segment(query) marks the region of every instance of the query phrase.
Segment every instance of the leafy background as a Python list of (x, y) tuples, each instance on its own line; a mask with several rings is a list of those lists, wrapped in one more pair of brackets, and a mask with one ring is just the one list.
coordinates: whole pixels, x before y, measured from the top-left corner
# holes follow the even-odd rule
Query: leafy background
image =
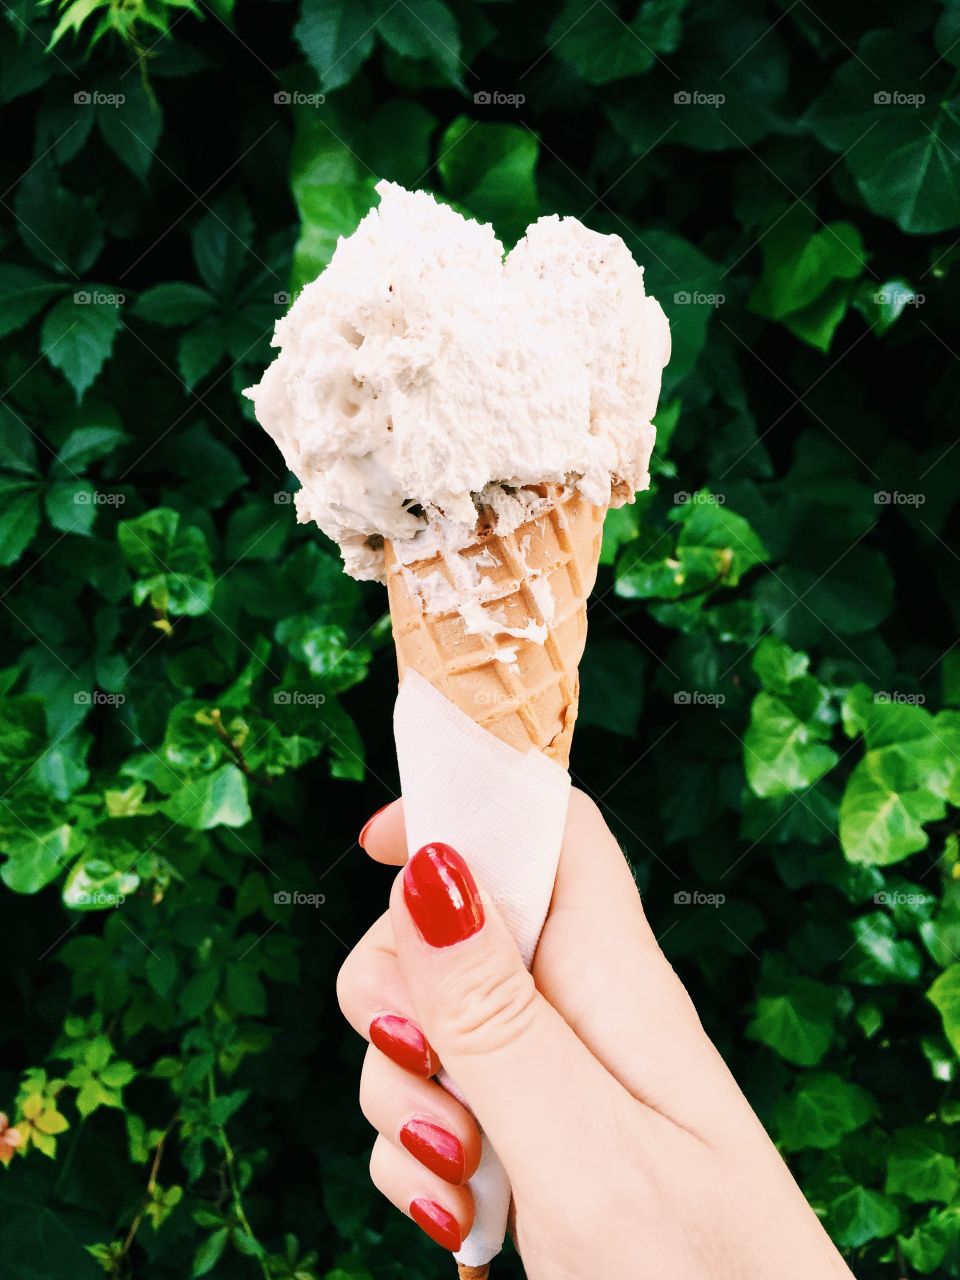
[(592, 617), (573, 776), (599, 800), (628, 854), (663, 946), (689, 986), (707, 1025), (858, 1277), (960, 1276), (957, 1061), (960, 1050), (960, 679), (956, 421), (960, 5), (926, 0), (861, 9), (807, 3), (566, 0), (560, 6), (444, 0), (309, 0), (260, 6), (228, 0), (79, 0), (59, 6), (9, 0), (0, 17), (0, 96), (6, 107), (0, 216), (0, 553), (4, 618), (0, 734), (4, 1003), (0, 1151), (0, 1255), (13, 1280), (199, 1276), (352, 1279), (449, 1276), (449, 1261), (373, 1194), (365, 1175), (370, 1137), (354, 1103), (361, 1046), (334, 1009), (334, 972), (386, 898), (387, 879), (356, 850), (360, 823), (396, 790), (389, 725), (395, 673), (382, 590), (346, 580), (329, 543), (293, 522), (290, 478), (239, 393), (263, 371), (273, 322), (370, 205), (377, 177), (428, 187), (513, 240), (539, 212), (565, 212), (627, 240), (674, 327), (651, 491), (610, 518)]

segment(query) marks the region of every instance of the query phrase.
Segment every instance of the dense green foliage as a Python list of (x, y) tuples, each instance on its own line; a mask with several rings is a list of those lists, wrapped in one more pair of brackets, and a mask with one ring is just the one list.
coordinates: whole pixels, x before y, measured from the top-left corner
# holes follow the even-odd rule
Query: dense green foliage
[(239, 393), (265, 366), (273, 321), (370, 205), (377, 177), (428, 187), (513, 240), (539, 212), (565, 212), (625, 238), (671, 318), (673, 332), (651, 491), (610, 518), (592, 618), (573, 776), (599, 799), (633, 863), (656, 929), (718, 1043), (858, 1276), (960, 1275), (960, 1099), (952, 1094), (960, 1055), (960, 680), (956, 422), (958, 338), (951, 321), (960, 219), (960, 6), (927, 0), (862, 9), (738, 0), (497, 4), (466, 0), (320, 0), (234, 7), (234, 0), (10, 0), (0, 17), (0, 99), (6, 104), (0, 209), (0, 555), (4, 620), (0, 741), (5, 1060), (0, 1101), (21, 1138), (0, 1137), (0, 1258), (10, 1280), (201, 1276), (345, 1280), (449, 1276), (449, 1262), (367, 1186), (368, 1132), (353, 1102), (362, 1047), (333, 1006), (335, 969), (386, 899), (388, 878), (358, 855), (354, 833), (396, 787), (389, 726), (395, 676), (383, 591), (345, 579), (329, 543), (293, 521), (289, 478)]

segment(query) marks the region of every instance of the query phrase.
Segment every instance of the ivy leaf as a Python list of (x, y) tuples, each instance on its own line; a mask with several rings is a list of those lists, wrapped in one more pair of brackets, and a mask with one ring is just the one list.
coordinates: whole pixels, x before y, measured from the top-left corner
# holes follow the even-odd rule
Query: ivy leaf
[(461, 59), (461, 47), (459, 27), (456, 17), (442, 0), (420, 0), (415, 7), (402, 3), (388, 6), (377, 20), (377, 31), (384, 41), (402, 57), (421, 60), (430, 59), (441, 68), (450, 84), (462, 88), (464, 64)]
[(745, 1031), (748, 1036), (767, 1045), (786, 1060), (804, 1066), (813, 1066), (821, 1061), (833, 1041), (835, 1009), (835, 996), (829, 987), (806, 978), (792, 978), (776, 993), (762, 994), (757, 1002), (755, 1015)]
[(246, 778), (235, 765), (225, 764), (211, 773), (192, 779), (177, 790), (160, 806), (163, 813), (174, 822), (194, 830), (206, 830), (216, 826), (241, 827), (251, 820), (251, 815), (247, 795)]
[(293, 29), (294, 37), (310, 63), (318, 72), (324, 92), (329, 92), (349, 82), (373, 51), (375, 19), (367, 0), (302, 0), (300, 20)]
[(897, 1241), (908, 1263), (916, 1270), (926, 1275), (935, 1273), (948, 1256), (960, 1249), (960, 1209), (933, 1210), (927, 1219), (917, 1224), (910, 1236), (900, 1236)]
[(883, 912), (878, 911), (859, 917), (853, 924), (854, 946), (845, 958), (842, 973), (844, 980), (869, 985), (883, 985), (887, 983), (913, 983), (919, 978), (922, 967), (922, 959), (919, 951), (909, 939), (899, 938), (895, 921)]
[(27, 830), (4, 839), (2, 850), (8, 858), (0, 868), (0, 875), (7, 887), (17, 893), (34, 895), (57, 877), (63, 868), (73, 839), (73, 828), (68, 824), (62, 824), (46, 831), (38, 832)]
[(927, 991), (926, 996), (939, 1012), (943, 1023), (944, 1032), (955, 1052), (960, 1056), (960, 963), (954, 963), (940, 974)]
[(777, 1104), (775, 1118), (777, 1141), (783, 1150), (826, 1149), (839, 1145), (846, 1135), (862, 1127), (876, 1113), (876, 1104), (867, 1091), (832, 1072), (801, 1074), (792, 1094), (782, 1097)]
[(41, 349), (51, 364), (62, 371), (74, 389), (78, 403), (96, 378), (111, 353), (120, 322), (118, 307), (92, 302), (87, 294), (80, 292), (72, 298), (64, 298), (53, 307), (44, 320), (41, 338)]
[(438, 166), (446, 190), (451, 197), (468, 208), (473, 216), (482, 221), (492, 222), (503, 241), (512, 244), (521, 237), (529, 223), (537, 218), (539, 210), (535, 173), (539, 150), (538, 139), (526, 129), (510, 124), (479, 124), (465, 116), (459, 116), (447, 127), (440, 144), (441, 157)]
[(899, 31), (881, 30), (868, 32), (860, 42), (856, 56), (842, 65), (829, 88), (808, 112), (806, 125), (830, 149), (842, 155), (870, 211), (895, 220), (904, 233), (932, 234), (960, 226), (960, 184), (954, 159), (960, 149), (960, 125), (950, 104), (942, 68), (935, 68), (928, 50)]
[(885, 1191), (892, 1195), (901, 1195), (916, 1203), (938, 1202), (947, 1205), (951, 1204), (960, 1186), (960, 1176), (955, 1158), (948, 1153), (945, 1135), (929, 1127), (915, 1127), (897, 1131), (894, 1135), (892, 1148), (887, 1159), (887, 1173)]
[(816, 231), (814, 217), (799, 203), (776, 222), (762, 239), (763, 272), (750, 300), (751, 309), (773, 320), (781, 320), (808, 307), (823, 295), (835, 280), (855, 280), (865, 269), (865, 251), (859, 231), (847, 221), (823, 225)]
[(845, 854), (850, 860), (877, 865), (893, 864), (926, 847), (929, 838), (923, 824), (943, 817), (946, 808), (944, 799), (930, 791), (921, 781), (913, 764), (894, 749), (870, 750), (856, 766), (848, 781), (841, 803), (839, 818), (839, 835)]
[(598, 8), (588, 0), (566, 0), (545, 37), (552, 53), (573, 68), (582, 80), (591, 85), (602, 85), (644, 73), (654, 66), (657, 53), (672, 53), (679, 43), (682, 31), (681, 13), (686, 7), (686, 0), (651, 0), (639, 7), (631, 23), (624, 22), (613, 8), (603, 5)]
[(837, 753), (827, 744), (831, 734), (830, 726), (821, 718), (818, 687), (813, 682), (811, 697), (795, 697), (792, 703), (766, 692), (759, 693), (752, 704), (750, 722), (744, 737), (744, 761), (748, 783), (755, 794), (762, 797), (773, 797), (801, 790), (813, 784), (832, 768), (838, 758)]
[(833, 1180), (832, 1188), (836, 1195), (828, 1207), (825, 1224), (834, 1242), (841, 1247), (859, 1248), (872, 1240), (889, 1236), (897, 1230), (900, 1224), (900, 1213), (895, 1203), (880, 1193), (857, 1184), (847, 1177), (839, 1176)]

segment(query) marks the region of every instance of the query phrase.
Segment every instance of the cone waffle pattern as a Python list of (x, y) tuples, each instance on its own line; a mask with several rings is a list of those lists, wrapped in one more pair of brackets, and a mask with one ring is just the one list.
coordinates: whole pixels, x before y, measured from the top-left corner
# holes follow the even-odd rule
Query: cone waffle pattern
[[(547, 627), (544, 644), (503, 634), (470, 635), (459, 612), (428, 613), (423, 601), (431, 599), (429, 581), (420, 592), (416, 581), (441, 575), (451, 585), (463, 578), (463, 567), (438, 554), (401, 565), (391, 545), (386, 544), (387, 583), (399, 671), (414, 669), (477, 723), (519, 751), (539, 750), (566, 767), (579, 698), (578, 668), (586, 638), (586, 602), (596, 578), (605, 509), (583, 502), (576, 493), (562, 498), (555, 493), (550, 508), (509, 535), (481, 534), (471, 546), (451, 554), (476, 561), (472, 568), (480, 575), (482, 605), (506, 626), (519, 629), (532, 621)], [(516, 648), (516, 660), (510, 664), (496, 655), (506, 648)]]

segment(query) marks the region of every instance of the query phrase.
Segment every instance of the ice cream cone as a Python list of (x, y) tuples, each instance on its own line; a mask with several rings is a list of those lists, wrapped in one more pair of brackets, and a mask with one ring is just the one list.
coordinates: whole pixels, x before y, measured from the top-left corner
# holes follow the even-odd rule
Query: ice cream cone
[[(578, 668), (587, 635), (586, 603), (596, 578), (606, 508), (586, 503), (575, 490), (542, 489), (545, 505), (540, 513), (507, 535), (481, 530), (472, 544), (460, 550), (439, 550), (416, 560), (409, 545), (386, 545), (387, 586), (400, 675), (413, 668), (485, 730), (522, 752), (538, 750), (566, 768), (579, 699)], [(467, 621), (457, 602), (468, 598)], [(474, 630), (477, 617), (486, 626), (478, 635)], [(490, 615), (502, 629), (489, 630)]]

